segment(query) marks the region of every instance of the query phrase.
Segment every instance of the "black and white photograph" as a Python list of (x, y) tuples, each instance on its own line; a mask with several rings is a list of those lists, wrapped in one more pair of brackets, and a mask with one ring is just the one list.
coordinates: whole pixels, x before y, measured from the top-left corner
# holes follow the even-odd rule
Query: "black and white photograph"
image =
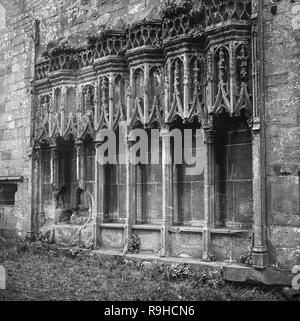
[(163, 317), (200, 320), (201, 303), (232, 301), (300, 301), (300, 0), (0, 0), (0, 311), (3, 302), (80, 302), (94, 302), (100, 318), (137, 319)]

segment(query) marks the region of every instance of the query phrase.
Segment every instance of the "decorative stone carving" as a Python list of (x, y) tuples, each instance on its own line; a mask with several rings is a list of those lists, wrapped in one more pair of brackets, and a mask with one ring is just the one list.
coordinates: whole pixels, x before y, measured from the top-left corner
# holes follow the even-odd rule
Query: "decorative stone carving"
[(205, 21), (207, 27), (230, 20), (237, 21), (248, 21), (251, 17), (251, 0), (203, 0), (203, 4), (205, 9)]
[(126, 30), (126, 49), (129, 50), (140, 47), (148, 47), (161, 48), (161, 23), (156, 21), (150, 22), (146, 22), (140, 22), (132, 26)]

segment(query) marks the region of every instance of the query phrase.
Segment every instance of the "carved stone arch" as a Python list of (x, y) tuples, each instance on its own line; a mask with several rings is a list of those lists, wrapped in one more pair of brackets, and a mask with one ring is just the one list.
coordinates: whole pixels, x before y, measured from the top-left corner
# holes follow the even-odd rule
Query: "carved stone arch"
[(135, 100), (138, 98), (144, 99), (144, 85), (145, 87), (144, 78), (144, 68), (140, 66), (133, 70), (133, 90), (134, 100)]
[(94, 84), (88, 83), (82, 86), (81, 96), (82, 110), (83, 113), (90, 112), (94, 112), (95, 102), (95, 88)]
[[(201, 86), (203, 75), (203, 68), (204, 70), (203, 64), (203, 60), (197, 55), (191, 55), (189, 58), (189, 103), (192, 103), (196, 95), (200, 95), (202, 96), (201, 90)], [(204, 99), (201, 97), (200, 101)]]
[(149, 125), (156, 123), (161, 127), (163, 122), (164, 117), (163, 108), (164, 88), (163, 79), (164, 81), (163, 68), (159, 65), (153, 65), (150, 67), (149, 74)]
[(65, 141), (75, 140), (73, 141), (77, 140), (75, 139), (77, 138), (75, 133), (71, 131), (67, 131), (65, 135), (63, 137)]
[(229, 68), (230, 61), (230, 56), (229, 49), (227, 45), (222, 44), (222, 45), (217, 46), (214, 51), (214, 62), (215, 78), (219, 84), (221, 77), (222, 77), (224, 83), (228, 82), (229, 80), (229, 75), (230, 71)]
[(250, 55), (251, 50), (248, 43), (241, 42), (243, 43), (238, 43), (235, 49), (236, 78), (237, 83), (236, 90), (236, 102), (234, 110), (234, 114), (236, 115), (245, 114), (250, 120), (252, 117), (252, 113), (251, 90), (251, 59)]
[(109, 81), (109, 76), (107, 75), (102, 75), (99, 79), (99, 103), (100, 109), (98, 113), (96, 113), (100, 115), (98, 120), (99, 124), (99, 128), (107, 127), (109, 122), (109, 94), (110, 96), (109, 88), (110, 90)]
[(126, 118), (126, 82), (125, 78), (123, 74), (117, 73), (119, 74), (114, 75), (114, 95), (113, 93), (114, 100), (113, 98), (114, 104), (114, 121), (115, 125), (114, 127), (119, 124), (116, 124), (120, 119), (125, 120)]
[(53, 113), (58, 113), (60, 111), (62, 104), (62, 88), (60, 87), (55, 87), (53, 91)]
[(67, 87), (66, 92), (66, 98), (65, 115), (68, 116), (69, 116), (70, 113), (74, 113), (75, 115), (76, 109), (76, 87), (74, 86), (69, 86), (71, 87)]
[(89, 221), (88, 220), (92, 218), (92, 214), (94, 213), (94, 201), (93, 196), (86, 188), (82, 189), (83, 188), (78, 188), (76, 191), (76, 202), (75, 215), (72, 216), (72, 223), (75, 224), (81, 224), (79, 225), (85, 224)]
[(251, 49), (248, 42), (239, 42), (236, 44), (235, 53), (235, 61), (237, 73), (236, 76), (238, 86), (240, 86), (243, 81), (246, 85), (250, 87), (251, 85), (251, 69), (250, 71), (251, 65)]
[(230, 114), (232, 113), (230, 101), (230, 55), (228, 46), (224, 45), (221, 45), (217, 47), (216, 46), (213, 57), (214, 77), (215, 81), (214, 90), (214, 98), (213, 113), (215, 114), (226, 111)]
[(168, 117), (167, 122), (171, 122), (176, 114), (183, 118), (184, 100), (184, 64), (183, 57), (177, 56), (172, 59), (170, 63), (169, 90), (169, 95), (170, 109)]

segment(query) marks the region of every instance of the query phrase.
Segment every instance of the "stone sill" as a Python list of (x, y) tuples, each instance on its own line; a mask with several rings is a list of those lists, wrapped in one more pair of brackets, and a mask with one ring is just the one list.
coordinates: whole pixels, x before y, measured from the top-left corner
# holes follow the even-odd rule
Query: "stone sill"
[(144, 224), (140, 225), (134, 225), (133, 224), (132, 229), (139, 230), (156, 230), (160, 231), (162, 227), (162, 225), (151, 225)]
[(7, 182), (23, 182), (23, 176), (0, 176), (0, 183)]
[(177, 226), (179, 227), (169, 227), (169, 232), (174, 233), (182, 232), (195, 233), (201, 233), (202, 235), (203, 231), (203, 228), (199, 227), (182, 226)]
[(123, 229), (125, 228), (125, 224), (119, 223), (104, 223), (99, 225), (100, 228), (104, 228), (105, 230), (105, 228), (110, 229), (108, 228), (117, 229)]
[[(217, 228), (209, 230), (212, 234), (221, 235), (240, 235), (249, 233), (252, 230), (248, 229), (223, 228)], [(177, 233), (181, 232), (192, 233), (197, 233), (202, 234), (204, 230), (202, 227), (184, 226), (172, 226), (167, 228), (170, 233)], [(145, 230), (160, 231), (162, 227), (162, 225), (145, 224), (139, 224), (141, 225), (134, 224), (131, 228), (135, 230)], [(104, 223), (99, 225), (100, 228), (109, 229), (125, 229), (126, 225), (122, 223)]]
[(215, 228), (217, 229), (212, 229), (211, 232), (212, 234), (229, 235), (235, 235), (246, 234), (250, 232), (252, 230), (250, 229), (245, 229), (227, 228)]
[[(210, 230), (211, 234), (228, 235), (237, 235), (246, 234), (250, 232), (252, 230), (248, 229), (244, 229), (226, 228), (216, 228)], [(193, 233), (203, 233), (204, 229), (201, 227), (193, 227), (185, 226), (181, 226), (179, 227), (169, 227), (169, 232), (174, 233), (182, 232)]]

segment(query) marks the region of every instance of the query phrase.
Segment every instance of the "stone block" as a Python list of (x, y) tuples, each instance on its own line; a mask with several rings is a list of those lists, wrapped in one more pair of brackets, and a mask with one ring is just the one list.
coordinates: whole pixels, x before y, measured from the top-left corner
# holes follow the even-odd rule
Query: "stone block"
[(108, 249), (123, 249), (124, 245), (124, 231), (125, 230), (121, 229), (101, 228), (101, 248)]
[(161, 245), (160, 238), (160, 231), (143, 230), (141, 229), (135, 228), (134, 231), (139, 237), (141, 241), (140, 250), (140, 252), (157, 253), (160, 249), (160, 243)]
[(79, 245), (80, 243), (80, 227), (78, 226), (57, 225), (56, 225), (54, 228), (54, 234), (55, 242), (60, 244), (75, 245)]
[(185, 232), (175, 233), (169, 232), (169, 247), (170, 255), (175, 257), (179, 257), (192, 258), (198, 259), (202, 258), (203, 250), (203, 245), (202, 234), (200, 233)]
[(234, 260), (239, 261), (240, 258), (243, 253), (248, 252), (251, 245), (250, 242), (250, 238), (245, 237), (231, 236), (219, 234), (213, 234), (212, 237), (212, 248), (216, 254), (217, 258), (218, 261), (222, 261), (227, 260), (231, 258)]

